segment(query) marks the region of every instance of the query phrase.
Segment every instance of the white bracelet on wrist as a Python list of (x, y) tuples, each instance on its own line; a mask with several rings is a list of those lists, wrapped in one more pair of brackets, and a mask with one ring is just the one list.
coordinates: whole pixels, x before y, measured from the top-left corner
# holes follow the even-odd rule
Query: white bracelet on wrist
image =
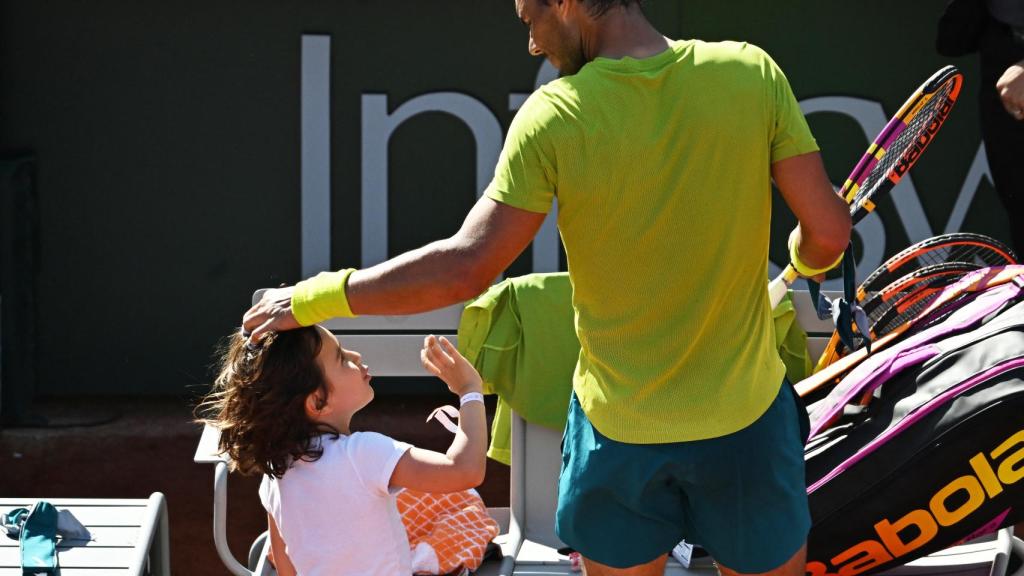
[(470, 392), (465, 394), (460, 397), (460, 407), (465, 405), (471, 402), (479, 402), (483, 403), (484, 399), (483, 394), (479, 392)]

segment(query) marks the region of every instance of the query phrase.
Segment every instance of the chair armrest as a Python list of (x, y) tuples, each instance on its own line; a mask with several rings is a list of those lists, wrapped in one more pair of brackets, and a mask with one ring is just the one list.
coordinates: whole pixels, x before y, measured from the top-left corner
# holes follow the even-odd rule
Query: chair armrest
[(238, 562), (229, 549), (226, 536), (227, 512), (227, 490), (229, 470), (227, 457), (219, 452), (218, 447), (221, 432), (215, 427), (207, 424), (204, 428), (194, 456), (194, 462), (204, 464), (215, 464), (214, 481), (213, 533), (215, 546), (219, 557), (227, 569), (236, 576), (254, 576), (252, 572)]
[(214, 512), (213, 516), (214, 530), (214, 540), (216, 549), (221, 560), (231, 573), (237, 576), (253, 576), (253, 573), (235, 559), (228, 546), (226, 537), (227, 495), (227, 486), (229, 470), (226, 462), (217, 462), (215, 470), (214, 493)]
[(149, 497), (145, 514), (135, 551), (135, 557), (131, 566), (132, 573), (143, 574), (147, 565), (153, 575), (170, 576), (169, 523), (165, 496), (159, 492), (155, 492)]
[(229, 461), (227, 457), (219, 452), (218, 445), (220, 437), (220, 430), (212, 425), (206, 424), (204, 428), (194, 456), (194, 462), (202, 464), (215, 464)]

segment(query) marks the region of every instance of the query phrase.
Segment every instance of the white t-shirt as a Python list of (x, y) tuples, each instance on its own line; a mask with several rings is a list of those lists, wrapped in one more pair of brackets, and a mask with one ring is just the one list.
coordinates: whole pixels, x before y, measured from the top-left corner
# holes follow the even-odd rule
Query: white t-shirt
[(411, 446), (374, 432), (359, 432), (334, 438), (329, 433), (320, 437), (323, 449), (323, 456), (315, 462), (296, 461), (279, 480), (265, 475), (259, 490), (262, 503), (275, 522), (286, 545), (286, 552), (300, 576), (374, 575), (389, 576), (409, 576), (412, 572), (408, 539), (396, 507), (396, 495), (401, 489), (389, 489), (389, 481), (397, 462)]

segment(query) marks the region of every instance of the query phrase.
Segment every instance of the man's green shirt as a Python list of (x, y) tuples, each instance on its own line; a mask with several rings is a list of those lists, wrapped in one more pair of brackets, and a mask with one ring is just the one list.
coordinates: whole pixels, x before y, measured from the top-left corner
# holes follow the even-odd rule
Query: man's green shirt
[(766, 288), (770, 213), (770, 165), (778, 160), (818, 150), (784, 74), (764, 51), (752, 45), (732, 42), (710, 43), (689, 40), (673, 42), (667, 51), (646, 59), (594, 59), (576, 74), (549, 83), (532, 94), (514, 119), (487, 195), (494, 200), (534, 212), (548, 212), (554, 199), (558, 201), (558, 221), (573, 285), (576, 329), (582, 348), (572, 385), (594, 427), (612, 439), (635, 443), (677, 442), (722, 436), (746, 427), (760, 416), (776, 396), (785, 371), (776, 351)]

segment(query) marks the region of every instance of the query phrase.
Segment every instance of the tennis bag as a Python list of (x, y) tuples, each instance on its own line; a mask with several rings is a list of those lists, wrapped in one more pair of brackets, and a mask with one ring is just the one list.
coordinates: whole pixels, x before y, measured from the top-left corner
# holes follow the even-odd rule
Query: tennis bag
[(806, 449), (806, 466), (812, 526), (808, 541), (807, 574), (851, 576), (881, 571), (1024, 519), (1024, 274), (955, 301), (953, 310), (945, 310), (941, 319), (889, 348), (872, 354), (823, 399), (810, 407), (811, 437)]

